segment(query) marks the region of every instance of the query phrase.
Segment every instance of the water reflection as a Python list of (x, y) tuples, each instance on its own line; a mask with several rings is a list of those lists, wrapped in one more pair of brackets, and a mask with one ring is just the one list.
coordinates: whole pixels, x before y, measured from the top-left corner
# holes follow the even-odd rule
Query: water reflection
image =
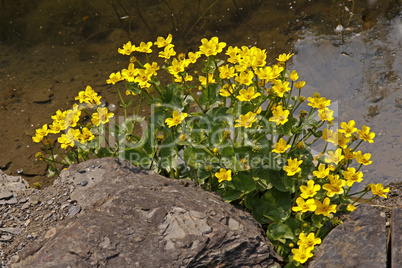
[(203, 37), (217, 36), (231, 46), (254, 45), (267, 50), (269, 55), (267, 61), (272, 62), (280, 53), (295, 51), (293, 66), (307, 83), (305, 95), (310, 95), (316, 91), (338, 103), (339, 121), (354, 119), (372, 127), (377, 134), (376, 145), (361, 149), (373, 152), (374, 164), (368, 167), (365, 174), (365, 181), (387, 182), (400, 180), (400, 160), (401, 140), (399, 119), (401, 115), (402, 100), (400, 94), (401, 57), (399, 56), (401, 37), (400, 6), (396, 0), (343, 0), (321, 1), (298, 0), (293, 1), (255, 0), (123, 0), (101, 1), (61, 0), (56, 1), (36, 0), (1, 0), (0, 5), (0, 137), (0, 149), (9, 153), (0, 155), (0, 168), (9, 174), (17, 174), (19, 170), (31, 182), (42, 180), (46, 167), (34, 160), (34, 155), (40, 148), (31, 142), (30, 137), (36, 128), (45, 123), (57, 109), (67, 109), (71, 107), (74, 96), (87, 85), (91, 86), (112, 104), (119, 104), (114, 89), (106, 85), (105, 81), (111, 72), (126, 67), (126, 58), (117, 55), (117, 48), (130, 39), (136, 44), (140, 41), (155, 40), (157, 36), (173, 33), (177, 51), (187, 52), (197, 50)]

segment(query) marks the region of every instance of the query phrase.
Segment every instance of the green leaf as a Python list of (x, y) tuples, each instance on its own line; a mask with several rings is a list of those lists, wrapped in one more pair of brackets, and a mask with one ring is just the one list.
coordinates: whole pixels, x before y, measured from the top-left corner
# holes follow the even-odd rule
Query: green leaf
[(242, 192), (243, 194), (247, 194), (255, 190), (256, 189), (256, 185), (255, 182), (250, 173), (246, 172), (239, 172), (237, 175), (233, 176), (232, 181), (231, 181), (236, 190), (238, 190)]
[(136, 94), (137, 95), (141, 94), (141, 88), (138, 84), (138, 83), (127, 82), (125, 85), (126, 89), (132, 93)]
[(172, 136), (170, 135), (164, 139), (163, 143), (162, 141), (161, 148), (159, 153), (160, 159), (159, 164), (161, 168), (169, 172), (173, 169), (176, 170), (177, 168), (177, 163), (178, 153), (176, 145)]
[(283, 177), (282, 172), (279, 171), (267, 170), (265, 174), (269, 182), (278, 190), (282, 192), (289, 192), (283, 181)]
[(282, 192), (274, 188), (268, 191), (264, 194), (264, 198), (265, 200), (269, 200), (271, 203), (275, 204), (275, 206), (283, 208), (284, 211), (287, 211), (291, 209), (292, 203), (292, 202), (290, 194), (285, 194)]
[(189, 166), (193, 168), (199, 169), (200, 168), (206, 163), (206, 160), (208, 156), (206, 152), (200, 148), (190, 146), (186, 146), (183, 151), (183, 154), (184, 160), (187, 164)]
[(286, 243), (286, 239), (290, 239), (292, 240), (294, 239), (294, 235), (291, 229), (286, 224), (282, 223), (272, 223), (274, 224), (270, 224), (267, 231), (267, 236), (268, 236), (274, 240), (276, 241), (280, 241), (282, 243)]
[(129, 161), (134, 165), (143, 168), (149, 168), (150, 162), (151, 164), (151, 159), (145, 152), (132, 148), (126, 148), (119, 157), (122, 158), (123, 158)]
[(311, 218), (314, 225), (314, 226), (318, 228), (318, 229), (322, 227), (324, 223), (324, 217), (325, 216), (321, 215), (312, 214)]
[(243, 195), (242, 191), (241, 191), (234, 189), (229, 189), (223, 193), (223, 200), (226, 202), (231, 202), (238, 199)]

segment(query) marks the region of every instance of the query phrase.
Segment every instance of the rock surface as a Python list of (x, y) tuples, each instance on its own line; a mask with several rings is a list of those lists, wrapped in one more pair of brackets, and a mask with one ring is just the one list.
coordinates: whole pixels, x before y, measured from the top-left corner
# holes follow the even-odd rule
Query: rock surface
[[(102, 158), (88, 161), (71, 167), (62, 174), (53, 187), (62, 187), (70, 190), (69, 206), (65, 205), (62, 211), (67, 211), (72, 215), (55, 227), (49, 227), (45, 235), (22, 249), (14, 259), (15, 263), (11, 267), (148, 267), (246, 267), (279, 267), (280, 258), (274, 251), (258, 223), (254, 221), (249, 213), (223, 202), (219, 196), (203, 190), (190, 181), (168, 179), (152, 173), (136, 169), (128, 162), (110, 158)], [(58, 201), (47, 206), (63, 203)]]
[(350, 214), (349, 218), (342, 224), (338, 226), (330, 232), (318, 249), (313, 258), (309, 263), (308, 268), (316, 268), (363, 267), (387, 268), (387, 237), (385, 225), (385, 214), (370, 205), (363, 203), (354, 211)]

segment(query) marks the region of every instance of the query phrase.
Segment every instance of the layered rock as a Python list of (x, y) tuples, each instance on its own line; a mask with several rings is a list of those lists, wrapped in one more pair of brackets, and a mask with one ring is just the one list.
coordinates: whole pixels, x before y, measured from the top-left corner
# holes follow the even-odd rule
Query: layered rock
[(218, 195), (205, 191), (191, 181), (168, 179), (153, 173), (137, 169), (127, 162), (111, 158), (102, 158), (88, 161), (69, 168), (55, 182), (54, 188), (62, 185), (71, 189), (71, 201), (74, 205), (69, 208), (69, 213), (75, 215), (48, 230), (44, 237), (29, 245), (19, 252), (19, 261), (11, 266), (13, 267), (138, 267), (279, 267), (280, 257), (274, 252), (272, 244), (268, 241), (260, 226), (249, 213), (222, 201)]

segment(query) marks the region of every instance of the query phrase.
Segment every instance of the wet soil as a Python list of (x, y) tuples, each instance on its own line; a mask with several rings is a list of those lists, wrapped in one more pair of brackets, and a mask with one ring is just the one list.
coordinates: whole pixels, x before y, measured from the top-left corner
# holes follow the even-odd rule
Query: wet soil
[[(41, 150), (41, 146), (32, 142), (35, 129), (51, 121), (50, 117), (59, 109), (64, 110), (71, 108), (77, 93), (89, 85), (110, 104), (116, 104), (115, 114), (121, 113), (116, 89), (105, 83), (110, 73), (126, 68), (129, 59), (117, 53), (117, 49), (131, 38), (136, 45), (141, 41), (156, 40), (157, 36), (173, 33), (177, 51), (187, 52), (197, 50), (202, 37), (210, 38), (215, 35), (232, 46), (255, 45), (268, 51), (268, 62), (273, 62), (278, 54), (292, 51), (296, 53), (292, 63), (306, 82), (306, 95), (318, 91), (345, 104), (353, 110), (340, 107), (339, 114), (343, 121), (350, 118), (370, 126), (377, 135), (380, 144), (367, 147), (367, 151), (376, 149), (376, 161), (365, 176), (368, 182), (400, 182), (401, 163), (400, 158), (401, 141), (400, 122), (401, 114), (400, 75), (402, 70), (400, 53), (401, 39), (400, 2), (396, 0), (378, 1), (330, 1), (325, 3), (313, 1), (260, 1), (256, 0), (218, 1), (110, 1), (80, 1), (76, 0), (56, 1), (0, 1), (0, 169), (10, 175), (22, 175), (32, 186), (36, 181), (44, 186), (51, 185), (54, 179), (46, 176), (47, 165), (35, 159), (35, 154)], [(342, 36), (334, 31), (340, 24), (345, 26)], [(353, 79), (355, 68), (360, 68), (359, 79)], [(331, 66), (326, 73), (319, 73), (325, 66)], [(391, 42), (390, 34), (400, 38)], [(352, 106), (358, 100), (359, 106)], [(367, 53), (361, 52), (370, 47)]]

